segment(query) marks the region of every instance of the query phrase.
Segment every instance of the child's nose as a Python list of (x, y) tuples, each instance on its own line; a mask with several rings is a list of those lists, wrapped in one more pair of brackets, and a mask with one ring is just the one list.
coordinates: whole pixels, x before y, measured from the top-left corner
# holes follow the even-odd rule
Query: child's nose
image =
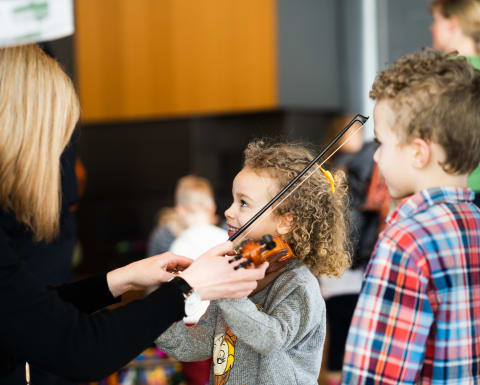
[(232, 208), (232, 204), (230, 207), (225, 210), (224, 215), (227, 218), (232, 218), (231, 212)]

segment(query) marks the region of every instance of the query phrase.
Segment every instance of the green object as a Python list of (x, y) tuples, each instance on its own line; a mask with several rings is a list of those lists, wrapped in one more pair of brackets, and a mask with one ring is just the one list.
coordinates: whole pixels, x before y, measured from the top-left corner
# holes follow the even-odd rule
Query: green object
[(19, 16), (22, 15), (22, 16), (29, 15), (34, 18), (38, 20), (44, 19), (48, 16), (49, 10), (49, 5), (47, 1), (31, 1), (29, 4), (16, 8), (12, 11)]
[[(476, 192), (480, 192), (480, 164), (470, 175), (468, 179), (468, 187), (472, 189), (472, 190)], [(480, 56), (474, 56), (472, 57), (466, 57), (466, 58), (471, 65), (475, 68), (480, 70)]]
[(480, 70), (480, 56), (473, 56), (469, 57), (466, 57), (467, 61), (475, 68)]

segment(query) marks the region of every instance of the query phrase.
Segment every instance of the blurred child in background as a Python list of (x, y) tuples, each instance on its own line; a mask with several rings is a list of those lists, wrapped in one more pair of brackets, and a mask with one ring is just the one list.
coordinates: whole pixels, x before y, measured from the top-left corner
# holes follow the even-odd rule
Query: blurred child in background
[[(446, 53), (457, 51), (460, 55), (465, 57), (474, 68), (480, 69), (480, 0), (433, 0), (430, 6), (430, 10), (434, 20), (430, 29), (432, 34), (433, 46), (436, 49)], [(480, 207), (480, 165), (469, 175), (468, 185), (475, 193), (475, 204)]]

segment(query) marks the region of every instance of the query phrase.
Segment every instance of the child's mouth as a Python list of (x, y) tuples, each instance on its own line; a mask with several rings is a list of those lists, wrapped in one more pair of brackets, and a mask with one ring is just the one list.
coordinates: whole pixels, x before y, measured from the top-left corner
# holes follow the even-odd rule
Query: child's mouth
[(239, 228), (231, 226), (232, 225), (228, 225), (228, 236), (230, 237), (234, 234), (239, 230)]

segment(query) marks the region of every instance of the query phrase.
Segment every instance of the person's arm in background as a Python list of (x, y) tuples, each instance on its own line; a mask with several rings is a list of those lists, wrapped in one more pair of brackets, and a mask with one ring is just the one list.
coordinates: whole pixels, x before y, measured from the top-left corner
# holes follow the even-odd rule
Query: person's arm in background
[(399, 239), (392, 239), (387, 233), (382, 236), (367, 267), (363, 284), (351, 324), (346, 344), (342, 377), (342, 384), (415, 384), (424, 362), (426, 343), (435, 316), (427, 293), (428, 281), (425, 274), (417, 265), (412, 247), (408, 252), (399, 248)]

